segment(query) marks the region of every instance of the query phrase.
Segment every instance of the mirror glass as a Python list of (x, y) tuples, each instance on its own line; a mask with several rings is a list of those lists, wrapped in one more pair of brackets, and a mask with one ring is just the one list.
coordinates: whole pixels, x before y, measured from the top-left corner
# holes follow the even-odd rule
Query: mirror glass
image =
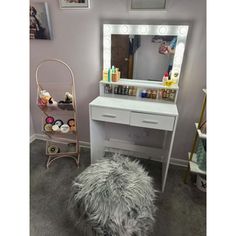
[(168, 72), (170, 78), (175, 79), (178, 84), (181, 68), (188, 29), (188, 26), (154, 25), (117, 25), (105, 24), (103, 28), (103, 68), (109, 68), (113, 65), (121, 70), (121, 78), (140, 80), (158, 81), (162, 81), (162, 78), (165, 72)]

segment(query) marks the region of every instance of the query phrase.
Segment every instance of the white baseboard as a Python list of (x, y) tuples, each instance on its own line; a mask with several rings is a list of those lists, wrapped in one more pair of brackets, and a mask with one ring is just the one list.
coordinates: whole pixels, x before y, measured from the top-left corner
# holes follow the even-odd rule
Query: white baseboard
[(179, 159), (175, 158), (170, 158), (170, 164), (178, 166), (187, 167), (188, 165), (188, 161), (186, 160)]
[[(175, 158), (171, 158), (170, 160), (170, 164), (178, 166), (187, 167), (188, 165), (188, 161), (186, 160), (179, 159)], [(31, 135), (30, 138), (30, 143), (31, 143), (35, 140), (37, 139), (46, 141), (49, 140), (49, 139), (47, 135), (39, 134), (36, 133), (36, 134)], [(86, 148), (90, 148), (90, 143), (85, 141), (79, 141), (80, 147)], [(71, 139), (61, 138), (60, 137), (60, 141), (63, 142), (63, 141), (65, 142), (72, 141)]]
[(31, 144), (34, 140), (38, 139), (36, 137), (36, 134), (34, 134), (30, 136), (30, 142)]

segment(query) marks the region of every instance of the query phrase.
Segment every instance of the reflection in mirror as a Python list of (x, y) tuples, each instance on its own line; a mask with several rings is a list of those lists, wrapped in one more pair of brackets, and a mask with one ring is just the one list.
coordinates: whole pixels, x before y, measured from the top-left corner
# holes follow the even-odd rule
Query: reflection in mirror
[(184, 25), (134, 25), (104, 24), (103, 29), (103, 69), (108, 69), (113, 65), (121, 70), (121, 78), (125, 78), (139, 80), (161, 81), (165, 72), (168, 72), (169, 78), (174, 80), (178, 84), (180, 75), (188, 30), (188, 26)]
[(127, 35), (113, 34), (111, 37), (111, 64), (114, 65), (120, 69), (121, 75), (124, 79), (125, 78), (140, 80), (144, 78), (147, 80), (161, 81), (164, 73), (167, 72), (171, 74), (177, 38), (176, 36), (148, 35)]

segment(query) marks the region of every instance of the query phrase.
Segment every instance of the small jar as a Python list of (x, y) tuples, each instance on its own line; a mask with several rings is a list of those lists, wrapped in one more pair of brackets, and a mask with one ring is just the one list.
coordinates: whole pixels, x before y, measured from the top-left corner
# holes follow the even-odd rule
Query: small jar
[(137, 90), (137, 88), (135, 87), (133, 87), (132, 94), (132, 96), (136, 96)]
[(148, 97), (147, 96), (147, 91), (144, 89), (141, 93), (141, 97), (144, 98)]
[(130, 87), (128, 93), (129, 96), (132, 96), (133, 92), (133, 87)]
[(153, 90), (151, 94), (151, 98), (154, 99), (158, 98), (157, 97), (157, 91), (155, 90)]
[(163, 99), (167, 98), (167, 91), (165, 89), (162, 93), (162, 97)]
[(147, 90), (147, 98), (151, 98), (152, 91), (151, 90)]

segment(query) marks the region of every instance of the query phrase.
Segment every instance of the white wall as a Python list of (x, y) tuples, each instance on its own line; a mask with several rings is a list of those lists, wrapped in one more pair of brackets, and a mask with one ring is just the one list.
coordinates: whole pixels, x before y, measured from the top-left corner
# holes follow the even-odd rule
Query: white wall
[(87, 10), (63, 10), (59, 9), (59, 0), (48, 0), (54, 39), (50, 41), (48, 40), (31, 40), (30, 45), (30, 73), (31, 111), (35, 132), (40, 134), (41, 130), (41, 112), (35, 104), (36, 98), (35, 69), (40, 61), (47, 58), (57, 58), (62, 60), (70, 65), (74, 73), (77, 85), (76, 90), (78, 97), (79, 125), (80, 140), (85, 141), (89, 141), (89, 122), (88, 105), (98, 94), (98, 83), (101, 78), (102, 60), (102, 23), (109, 23), (153, 24), (189, 24), (190, 28), (186, 51), (180, 84), (180, 91), (177, 104), (180, 114), (172, 156), (175, 158), (183, 159), (187, 159), (187, 153), (191, 148), (192, 140), (194, 136), (194, 127), (193, 123), (197, 120), (201, 107), (201, 102), (203, 98), (202, 90), (206, 85), (206, 17), (205, 0), (171, 0), (167, 1), (167, 6), (168, 10), (163, 12), (130, 12), (126, 9), (128, 0), (91, 0), (91, 9)]

